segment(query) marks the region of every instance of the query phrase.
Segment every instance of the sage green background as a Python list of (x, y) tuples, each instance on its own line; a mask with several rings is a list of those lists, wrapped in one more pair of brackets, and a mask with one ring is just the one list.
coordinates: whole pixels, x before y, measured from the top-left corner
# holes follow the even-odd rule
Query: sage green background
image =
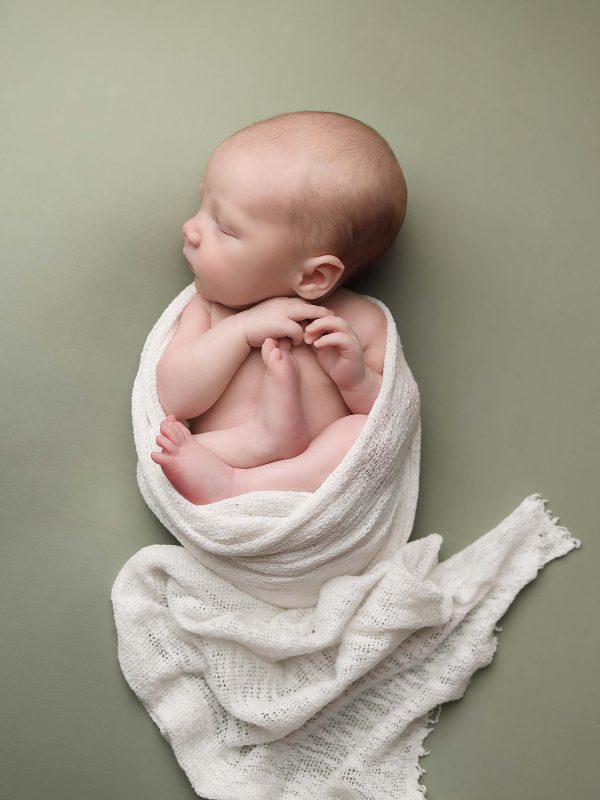
[(336, 110), (363, 119), (385, 135), (403, 164), (409, 189), (408, 216), (396, 245), (377, 270), (353, 286), (386, 301), (396, 318), (406, 355), (421, 391), (423, 428), (421, 488), (414, 536), (442, 533), (444, 559), (495, 526), (528, 495), (538, 491), (584, 547), (547, 566), (504, 615), (495, 661), (476, 675), (462, 701), (447, 704), (424, 746), (432, 753), (422, 761), (428, 800), (592, 800), (598, 787), (598, 631), (599, 361), (600, 152), (598, 147), (600, 6), (596, 2), (442, 0), (349, 2), (326, 0), (40, 2), (21, 1), (1, 5), (2, 369), (2, 698), (0, 797), (7, 800), (164, 800), (196, 797), (169, 746), (128, 687), (119, 669), (109, 590), (120, 568), (142, 545), (175, 542), (146, 507), (136, 486), (129, 396), (145, 336), (164, 307), (191, 279), (181, 248), (181, 225), (195, 210), (197, 186), (206, 158), (221, 139), (252, 121), (293, 109)]

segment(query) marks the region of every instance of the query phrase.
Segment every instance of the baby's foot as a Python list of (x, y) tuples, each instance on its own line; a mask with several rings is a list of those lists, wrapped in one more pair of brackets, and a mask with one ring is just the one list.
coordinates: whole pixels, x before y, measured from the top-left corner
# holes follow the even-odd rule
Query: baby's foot
[(206, 504), (244, 493), (246, 489), (245, 480), (245, 470), (232, 467), (195, 439), (187, 428), (172, 415), (168, 415), (160, 425), (161, 435), (156, 437), (157, 444), (162, 448), (162, 452), (151, 452), (151, 457), (154, 462), (160, 465), (166, 477), (180, 494), (194, 504)]
[(278, 346), (273, 338), (268, 338), (263, 342), (261, 353), (266, 369), (261, 386), (255, 421), (265, 439), (266, 448), (272, 460), (285, 459), (293, 457), (304, 451), (310, 443), (310, 438), (300, 399), (299, 386), (299, 369), (295, 358), (292, 354), (290, 339), (281, 339)]

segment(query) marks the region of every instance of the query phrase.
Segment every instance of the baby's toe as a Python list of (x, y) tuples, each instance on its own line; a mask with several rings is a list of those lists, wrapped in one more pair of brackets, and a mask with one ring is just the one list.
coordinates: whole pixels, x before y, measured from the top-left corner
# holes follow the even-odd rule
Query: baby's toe
[(172, 453), (176, 452), (179, 446), (166, 436), (158, 435), (156, 438), (157, 445), (167, 452)]
[(163, 420), (160, 424), (160, 430), (163, 435), (168, 436), (170, 431), (172, 430), (173, 425), (173, 421), (176, 421), (176, 419), (173, 415), (169, 415), (163, 419)]
[(272, 351), (277, 348), (277, 342), (273, 338), (269, 337), (263, 341), (261, 348), (261, 354), (265, 365), (268, 365), (269, 356)]
[(278, 347), (274, 347), (267, 355), (265, 362), (268, 368), (274, 369), (283, 356), (282, 351)]
[(177, 445), (181, 445), (185, 443), (188, 438), (191, 438), (191, 434), (187, 427), (177, 420), (174, 415), (170, 415), (162, 421), (160, 428), (161, 433)]

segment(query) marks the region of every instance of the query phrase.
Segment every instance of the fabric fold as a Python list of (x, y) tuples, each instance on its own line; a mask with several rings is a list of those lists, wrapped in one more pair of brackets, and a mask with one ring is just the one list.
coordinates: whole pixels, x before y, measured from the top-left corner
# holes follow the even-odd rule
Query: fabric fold
[(170, 745), (198, 795), (214, 800), (271, 800), (421, 798), (425, 788), (420, 785), (422, 746), (441, 704), (462, 696), (474, 672), (491, 661), (496, 647), (495, 626), (522, 587), (547, 563), (581, 544), (549, 515), (539, 494), (531, 495), (493, 529), (455, 555), (440, 563), (441, 535), (434, 533), (410, 542), (418, 493), (421, 425), (418, 388), (406, 362), (392, 315), (380, 300), (362, 295), (385, 311), (388, 327), (382, 388), (359, 436), (333, 474), (314, 492), (255, 492), (202, 506), (191, 504), (176, 492), (150, 457), (164, 415), (156, 389), (156, 364), (175, 331), (179, 316), (195, 291), (192, 283), (164, 310), (144, 345), (132, 395), (132, 413), (139, 488), (147, 504), (181, 545), (150, 545), (132, 556), (117, 575), (111, 594), (118, 636), (118, 657), (124, 676)]

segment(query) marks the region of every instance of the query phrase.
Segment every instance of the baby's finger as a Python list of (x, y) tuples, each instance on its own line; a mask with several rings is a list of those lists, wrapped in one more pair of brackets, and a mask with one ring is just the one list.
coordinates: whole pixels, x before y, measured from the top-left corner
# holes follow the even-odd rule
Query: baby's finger
[(303, 342), (304, 336), (304, 331), (301, 325), (291, 320), (290, 319), (285, 327), (285, 332), (281, 335), (289, 337), (292, 341), (293, 345), (297, 346)]
[(291, 318), (299, 320), (318, 318), (333, 314), (333, 310), (323, 306), (319, 306), (305, 302), (296, 308), (294, 308), (290, 314)]
[(345, 333), (333, 333), (322, 336), (312, 343), (315, 348), (319, 348), (327, 346), (338, 346), (343, 349), (351, 344), (349, 338)]
[(351, 329), (348, 323), (342, 318), (334, 316), (327, 316), (314, 321), (305, 327), (305, 341), (308, 343), (325, 331), (350, 333)]
[(306, 327), (306, 329), (313, 328), (335, 327), (336, 328), (341, 326), (349, 329), (349, 325), (346, 320), (333, 314), (330, 314), (311, 321)]

